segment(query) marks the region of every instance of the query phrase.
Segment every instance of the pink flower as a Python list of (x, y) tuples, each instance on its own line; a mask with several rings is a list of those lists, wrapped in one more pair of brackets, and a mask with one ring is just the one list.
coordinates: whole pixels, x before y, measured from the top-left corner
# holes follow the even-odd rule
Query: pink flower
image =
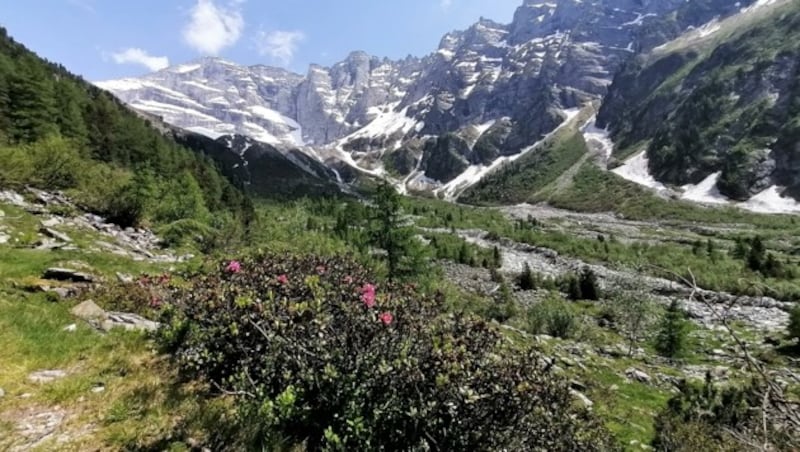
[(352, 276), (348, 275), (344, 277), (343, 280), (345, 284), (351, 284), (353, 283), (353, 279)]
[(375, 286), (369, 283), (368, 283), (363, 286), (361, 290), (362, 294), (370, 293), (375, 294), (376, 290)]
[(392, 324), (394, 319), (393, 315), (389, 312), (385, 312), (379, 315), (379, 319), (383, 324), (388, 326), (388, 325)]
[(375, 286), (368, 283), (363, 286), (361, 291), (362, 295), (361, 294), (361, 299), (367, 308), (372, 308), (375, 306), (376, 292)]
[(288, 279), (287, 275), (283, 274), (277, 277), (278, 284), (279, 282), (281, 285), (285, 285), (289, 283), (289, 279)]
[(322, 265), (320, 265), (316, 267), (316, 272), (321, 275), (325, 273), (326, 271), (326, 267)]
[(161, 300), (157, 297), (153, 296), (151, 299), (150, 306), (152, 308), (157, 308), (161, 306)]
[(364, 304), (367, 308), (371, 308), (375, 307), (376, 303), (376, 296), (374, 292), (366, 292), (362, 294), (361, 299)]
[(241, 270), (241, 264), (237, 261), (234, 260), (229, 263), (226, 268), (226, 271), (230, 273), (239, 273)]

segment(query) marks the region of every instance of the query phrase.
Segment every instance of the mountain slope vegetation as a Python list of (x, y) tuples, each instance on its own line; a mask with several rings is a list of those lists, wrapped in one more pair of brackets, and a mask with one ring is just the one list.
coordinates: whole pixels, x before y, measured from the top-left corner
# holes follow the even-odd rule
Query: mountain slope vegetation
[(773, 185), (787, 187), (786, 194), (797, 196), (800, 191), (797, 142), (800, 136), (800, 6), (795, 2), (775, 2), (735, 19), (710, 24), (704, 32), (688, 36), (631, 60), (615, 78), (598, 116), (598, 125), (609, 128), (618, 150), (624, 150), (643, 142), (649, 142), (646, 148), (650, 171), (658, 181), (674, 185), (696, 184), (719, 171), (717, 187), (723, 195), (735, 200), (744, 201)]
[(125, 226), (149, 222), (163, 225), (189, 220), (221, 227), (225, 224), (246, 221), (253, 210), (244, 194), (220, 173), (210, 158), (180, 145), (151, 126), (150, 122), (127, 108), (110, 94), (71, 74), (62, 66), (44, 61), (8, 36), (6, 30), (0, 30), (0, 186), (10, 188), (28, 185), (50, 190), (72, 191), (79, 203), (89, 211), (105, 216)]

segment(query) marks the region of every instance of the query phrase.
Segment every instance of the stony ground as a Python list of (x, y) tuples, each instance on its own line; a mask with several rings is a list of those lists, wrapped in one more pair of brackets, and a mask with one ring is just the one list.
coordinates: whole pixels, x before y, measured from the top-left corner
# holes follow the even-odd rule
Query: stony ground
[[(682, 378), (702, 382), (708, 374), (721, 383), (746, 380), (750, 374), (743, 352), (730, 331), (746, 343), (749, 354), (767, 363), (768, 373), (786, 389), (800, 387), (800, 359), (796, 354), (779, 352), (788, 321), (788, 312), (795, 304), (766, 297), (746, 297), (691, 288), (666, 279), (650, 276), (619, 265), (590, 263), (574, 257), (561, 255), (554, 250), (499, 238), (482, 230), (458, 230), (454, 232), (468, 242), (490, 249), (496, 247), (502, 252), (502, 273), (507, 281), (513, 281), (527, 264), (535, 273), (555, 277), (589, 267), (594, 271), (602, 288), (647, 297), (663, 306), (678, 298), (694, 324), (690, 337), (691, 351), (686, 358), (675, 361), (663, 359), (643, 340), (632, 347), (618, 329), (599, 318), (598, 313), (609, 300), (583, 305), (581, 311), (587, 328), (575, 337), (566, 340), (543, 336), (533, 338), (553, 358), (558, 369), (573, 379), (573, 391), (577, 400), (606, 417), (621, 437), (625, 438), (632, 449), (647, 449), (640, 439), (653, 433), (651, 422), (657, 411), (676, 390), (676, 385)], [(634, 221), (619, 218), (612, 214), (586, 214), (565, 211), (546, 206), (521, 205), (499, 209), (509, 218), (526, 220), (530, 216), (552, 228), (559, 229), (577, 236), (595, 238), (599, 235), (612, 236), (623, 242), (645, 241), (686, 245), (703, 238), (708, 231), (752, 233), (750, 225), (713, 225)], [(451, 283), (479, 296), (496, 297), (500, 287), (488, 270), (444, 262), (442, 267)], [(548, 296), (546, 291), (522, 291), (515, 288), (514, 297), (522, 306), (530, 306)], [(521, 329), (506, 325), (517, 334), (526, 335)], [(442, 229), (436, 232), (454, 231)]]

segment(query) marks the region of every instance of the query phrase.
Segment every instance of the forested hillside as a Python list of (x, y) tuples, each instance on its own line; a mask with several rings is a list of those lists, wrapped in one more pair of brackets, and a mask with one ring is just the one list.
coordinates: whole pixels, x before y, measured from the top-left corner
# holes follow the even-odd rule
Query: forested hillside
[(721, 194), (738, 201), (746, 201), (774, 184), (782, 187), (785, 195), (796, 197), (800, 190), (800, 181), (797, 176), (798, 140), (800, 133), (800, 64), (800, 4), (796, 2), (770, 2), (748, 14), (715, 24), (704, 32), (677, 40), (649, 54), (641, 55), (629, 62), (617, 76), (598, 115), (598, 126), (608, 127), (617, 146), (614, 156), (621, 160), (646, 148), (650, 171), (658, 182), (675, 185), (696, 184), (708, 178)]
[(143, 224), (167, 225), (183, 230), (240, 230), (252, 215), (252, 207), (243, 193), (222, 176), (211, 159), (181, 146), (152, 127), (149, 121), (126, 108), (110, 94), (69, 73), (64, 67), (44, 61), (10, 37), (4, 29), (0, 29), (0, 187), (36, 186), (43, 189), (68, 191), (86, 210), (103, 215), (124, 226)]

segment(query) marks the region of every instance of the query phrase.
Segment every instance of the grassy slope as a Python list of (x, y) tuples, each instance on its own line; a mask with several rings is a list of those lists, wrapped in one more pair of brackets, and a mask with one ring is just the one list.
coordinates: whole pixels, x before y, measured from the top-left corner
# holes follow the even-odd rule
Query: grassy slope
[(587, 108), (568, 124), (546, 139), (534, 150), (515, 161), (500, 168), (466, 191), (459, 198), (460, 202), (475, 205), (496, 205), (515, 204), (530, 201), (533, 195), (555, 181), (562, 174), (583, 158), (587, 152), (585, 143), (579, 129), (586, 121), (594, 110)]
[[(100, 334), (70, 314), (70, 310), (77, 300), (54, 303), (42, 293), (30, 293), (22, 289), (37, 279), (47, 267), (81, 264), (91, 266), (92, 272), (112, 281), (116, 272), (133, 273), (166, 271), (170, 266), (134, 262), (127, 258), (100, 252), (41, 251), (0, 244), (0, 386), (6, 393), (0, 400), (0, 450), (26, 444), (16, 430), (19, 421), (37, 423), (37, 417), (53, 413), (63, 414), (65, 419), (54, 435), (37, 444), (36, 450), (116, 450), (133, 447), (148, 447), (187, 430), (199, 428), (219, 410), (200, 406), (202, 398), (195, 396), (193, 388), (177, 386), (177, 376), (154, 350), (150, 340), (140, 334), (115, 331), (110, 334)], [(12, 206), (0, 204), (0, 208), (6, 215), (0, 219), (0, 224), (12, 232), (12, 237), (24, 241), (33, 236), (38, 220), (33, 216)], [(67, 377), (49, 384), (36, 384), (28, 381), (27, 376), (34, 371), (60, 369), (69, 372)], [(81, 244), (103, 237), (59, 227)], [(65, 326), (77, 324), (76, 332), (64, 331)], [(101, 392), (91, 391), (100, 386), (105, 389)]]

